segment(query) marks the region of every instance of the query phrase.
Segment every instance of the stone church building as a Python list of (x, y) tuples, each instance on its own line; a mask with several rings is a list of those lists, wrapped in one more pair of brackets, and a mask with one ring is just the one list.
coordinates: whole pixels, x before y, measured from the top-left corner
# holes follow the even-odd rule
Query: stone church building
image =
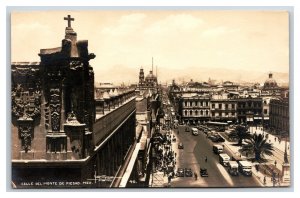
[(88, 62), (97, 56), (88, 52), (88, 40), (77, 40), (77, 34), (70, 25), (74, 18), (69, 15), (63, 19), (68, 20), (68, 25), (65, 30), (65, 37), (62, 41), (60, 47), (40, 50), (40, 62), (13, 62), (11, 66), (12, 132), (11, 138), (12, 158), (12, 186), (18, 188), (33, 188), (84, 187), (110, 187), (117, 186), (117, 178), (122, 176), (134, 147), (136, 143), (135, 130), (135, 116), (136, 110), (134, 89), (124, 88), (114, 91), (114, 95), (106, 93), (100, 98), (95, 99), (94, 88), (94, 75), (93, 68)]

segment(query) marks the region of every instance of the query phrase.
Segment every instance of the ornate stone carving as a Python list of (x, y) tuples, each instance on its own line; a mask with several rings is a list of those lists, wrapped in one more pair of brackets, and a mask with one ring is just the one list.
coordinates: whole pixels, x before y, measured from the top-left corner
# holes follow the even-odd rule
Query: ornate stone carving
[(12, 89), (11, 93), (12, 101), (12, 115), (18, 119), (25, 115), (30, 117), (34, 119), (35, 118), (40, 115), (41, 93), (39, 71), (34, 65), (24, 65), (20, 66), (12, 65)]
[(83, 65), (81, 61), (77, 60), (72, 60), (74, 61), (70, 61), (70, 69), (72, 70), (76, 70), (84, 68), (83, 67)]
[(60, 97), (60, 89), (56, 89), (52, 88), (51, 90), (50, 88), (50, 107), (51, 119), (51, 123), (52, 131), (59, 131), (60, 129), (60, 114), (61, 110)]
[(33, 138), (34, 133), (33, 132), (33, 119), (30, 118), (25, 115), (19, 119), (18, 120), (19, 135), (19, 139), (21, 139), (21, 144), (22, 150), (26, 152), (27, 153), (30, 149), (31, 151), (31, 142)]

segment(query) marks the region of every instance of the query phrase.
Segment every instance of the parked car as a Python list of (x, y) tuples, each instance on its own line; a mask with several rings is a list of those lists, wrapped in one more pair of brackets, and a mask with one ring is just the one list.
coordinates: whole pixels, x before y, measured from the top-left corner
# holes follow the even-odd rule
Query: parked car
[(179, 143), (178, 145), (178, 149), (184, 149), (183, 143)]
[(225, 139), (219, 135), (214, 135), (214, 136), (211, 140), (214, 142), (225, 142)]
[(208, 177), (207, 169), (205, 168), (200, 168), (200, 173), (201, 177)]
[(193, 176), (193, 172), (192, 172), (191, 168), (185, 168), (185, 172), (184, 170), (185, 174), (185, 177), (192, 177)]
[(184, 175), (184, 169), (182, 168), (178, 168), (177, 171), (176, 175), (178, 176), (176, 177), (184, 177), (185, 173)]

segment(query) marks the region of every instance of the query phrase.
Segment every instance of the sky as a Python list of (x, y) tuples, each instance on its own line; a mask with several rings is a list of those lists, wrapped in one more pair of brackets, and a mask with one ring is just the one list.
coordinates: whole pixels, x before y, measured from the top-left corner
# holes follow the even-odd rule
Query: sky
[(111, 82), (115, 84), (124, 83), (136, 83), (138, 79), (139, 69), (143, 68), (146, 76), (151, 68), (152, 56), (154, 60), (154, 74), (158, 74), (158, 80), (163, 83), (170, 83), (172, 79), (181, 82), (190, 80), (199, 81), (206, 81), (210, 78), (218, 80), (230, 80), (235, 82), (252, 81), (263, 83), (267, 78), (269, 72), (273, 72), (279, 83), (287, 83), (289, 70), (289, 33), (288, 12), (282, 11), (229, 11), (221, 10), (217, 11), (191, 10), (163, 10), (157, 11), (151, 10), (105, 11), (40, 11), (12, 12), (11, 17), (11, 62), (39, 61), (39, 49), (59, 47), (64, 36), (67, 22), (62, 19), (69, 14), (76, 19), (72, 23), (72, 27), (77, 33), (78, 40), (89, 40), (89, 52), (96, 54), (96, 59), (89, 61), (95, 70), (95, 82)]

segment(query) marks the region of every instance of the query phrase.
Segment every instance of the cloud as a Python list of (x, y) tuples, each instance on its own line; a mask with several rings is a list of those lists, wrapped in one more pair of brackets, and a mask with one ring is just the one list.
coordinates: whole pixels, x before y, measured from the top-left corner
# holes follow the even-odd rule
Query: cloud
[(105, 27), (102, 31), (103, 34), (115, 36), (122, 36), (127, 35), (139, 30), (143, 24), (143, 22), (146, 17), (146, 15), (141, 13), (135, 13), (133, 14), (125, 15), (121, 17), (118, 21), (116, 25), (113, 26)]
[(203, 24), (203, 20), (199, 18), (197, 18), (189, 14), (174, 14), (154, 23), (148, 27), (145, 31), (145, 33), (150, 34), (160, 34), (176, 32), (186, 32), (191, 31), (197, 28), (201, 25)]
[(209, 28), (211, 29), (206, 29), (206, 30), (202, 32), (202, 36), (205, 37), (217, 37), (225, 34), (237, 32), (240, 30), (238, 29), (236, 29), (228, 28), (224, 26), (217, 26), (219, 27)]

